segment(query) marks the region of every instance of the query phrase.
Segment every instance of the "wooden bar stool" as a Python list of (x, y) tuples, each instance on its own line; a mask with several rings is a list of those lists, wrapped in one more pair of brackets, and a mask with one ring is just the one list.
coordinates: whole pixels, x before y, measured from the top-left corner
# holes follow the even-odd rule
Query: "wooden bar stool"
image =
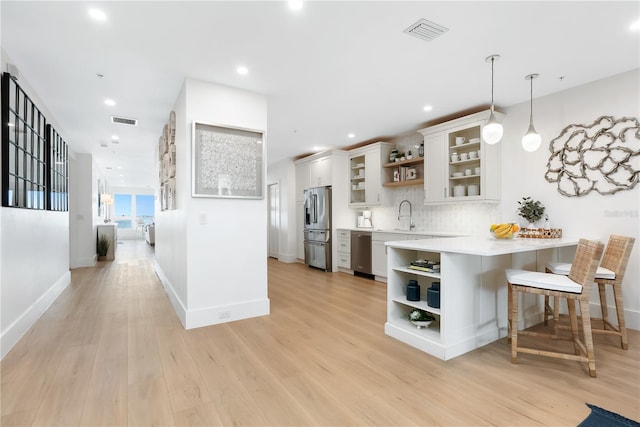
[[(628, 343), (624, 312), (622, 289), (622, 284), (634, 243), (636, 238), (616, 235), (611, 235), (605, 249), (602, 261), (596, 272), (594, 280), (598, 286), (603, 326), (602, 328), (591, 328), (594, 333), (620, 336), (622, 349), (628, 349)], [(545, 324), (550, 315), (554, 320), (554, 334), (558, 332), (559, 312), (558, 314), (559, 300), (555, 298), (553, 308), (549, 304), (549, 297), (545, 295)], [(611, 285), (615, 302), (617, 321), (616, 326), (610, 321), (606, 296), (606, 285)], [(546, 267), (547, 272), (563, 275), (568, 275), (572, 265), (568, 263), (549, 263)]]
[[(601, 242), (580, 239), (573, 261), (571, 269), (568, 276), (522, 270), (510, 269), (506, 270), (508, 286), (508, 323), (512, 354), (512, 363), (517, 363), (517, 352), (584, 362), (588, 364), (589, 373), (592, 377), (596, 377), (595, 357), (594, 353), (589, 310), (590, 289), (604, 246)], [(518, 330), (518, 293), (527, 293), (567, 299), (571, 328), (571, 338), (574, 348), (574, 354), (565, 353), (518, 346), (518, 335), (524, 335), (537, 337), (558, 338), (555, 334)], [(580, 302), (583, 339), (580, 339), (575, 302)]]

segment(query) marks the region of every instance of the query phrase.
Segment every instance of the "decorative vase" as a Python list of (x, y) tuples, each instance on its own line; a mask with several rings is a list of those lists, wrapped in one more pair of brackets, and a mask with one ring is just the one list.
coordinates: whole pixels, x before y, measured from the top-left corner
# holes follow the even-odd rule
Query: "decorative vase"
[(389, 162), (395, 162), (396, 158), (398, 155), (398, 151), (395, 147), (391, 152), (389, 158)]

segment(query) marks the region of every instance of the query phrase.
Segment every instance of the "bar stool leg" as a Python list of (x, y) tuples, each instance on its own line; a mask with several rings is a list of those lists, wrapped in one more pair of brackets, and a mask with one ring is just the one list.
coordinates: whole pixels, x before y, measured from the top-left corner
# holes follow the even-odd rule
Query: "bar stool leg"
[(607, 303), (606, 294), (606, 286), (602, 283), (597, 283), (598, 287), (602, 317), (603, 323), (603, 329), (607, 330), (607, 322), (609, 319)]
[(509, 284), (510, 291), (510, 300), (511, 304), (510, 317), (511, 343), (512, 355), (511, 359), (512, 363), (517, 363), (517, 351), (518, 329), (518, 292), (516, 292), (511, 289), (511, 284)]
[(553, 330), (554, 338), (558, 339), (559, 321), (560, 299), (558, 296), (554, 297), (553, 312)]
[(508, 305), (508, 314), (507, 312), (508, 317), (507, 328), (508, 328), (507, 335), (508, 342), (511, 343), (511, 330), (512, 324), (511, 326), (512, 312), (512, 301), (511, 301), (513, 290), (512, 292), (512, 288), (510, 284), (509, 283), (507, 287), (508, 293), (507, 299)]
[(582, 326), (584, 337), (584, 342), (586, 349), (586, 356), (588, 360), (589, 373), (592, 378), (597, 376), (596, 372), (595, 358), (591, 325), (591, 320), (588, 303), (581, 302), (580, 305), (582, 321)]
[(544, 318), (543, 323), (546, 327), (548, 324), (548, 317), (553, 314), (550, 312), (549, 297), (550, 296), (545, 295), (544, 298)]
[(578, 327), (576, 311), (575, 300), (571, 300), (567, 300), (568, 309), (569, 313), (570, 323), (571, 336), (574, 348), (574, 354), (579, 355), (580, 353), (580, 348), (577, 342), (579, 339)]
[(621, 286), (613, 284), (613, 288), (618, 324), (618, 328), (620, 332), (621, 336), (621, 346), (623, 350), (628, 350), (628, 343), (624, 311), (622, 294), (622, 290)]

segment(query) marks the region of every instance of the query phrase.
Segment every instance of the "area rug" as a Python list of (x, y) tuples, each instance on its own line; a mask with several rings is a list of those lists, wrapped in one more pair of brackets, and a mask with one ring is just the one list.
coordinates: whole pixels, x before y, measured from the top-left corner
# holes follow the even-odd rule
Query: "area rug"
[(627, 418), (615, 413), (606, 410), (590, 404), (586, 404), (591, 410), (590, 415), (577, 426), (580, 427), (640, 427), (640, 423)]

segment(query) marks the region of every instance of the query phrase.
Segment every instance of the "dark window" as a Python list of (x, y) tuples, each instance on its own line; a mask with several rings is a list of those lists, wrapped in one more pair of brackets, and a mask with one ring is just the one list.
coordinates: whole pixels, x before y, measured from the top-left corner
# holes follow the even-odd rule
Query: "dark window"
[(1, 110), (2, 124), (2, 206), (43, 210), (47, 209), (68, 211), (67, 197), (68, 189), (68, 150), (66, 144), (51, 127), (47, 126), (45, 117), (9, 73), (3, 73), (2, 78), (2, 106)]

